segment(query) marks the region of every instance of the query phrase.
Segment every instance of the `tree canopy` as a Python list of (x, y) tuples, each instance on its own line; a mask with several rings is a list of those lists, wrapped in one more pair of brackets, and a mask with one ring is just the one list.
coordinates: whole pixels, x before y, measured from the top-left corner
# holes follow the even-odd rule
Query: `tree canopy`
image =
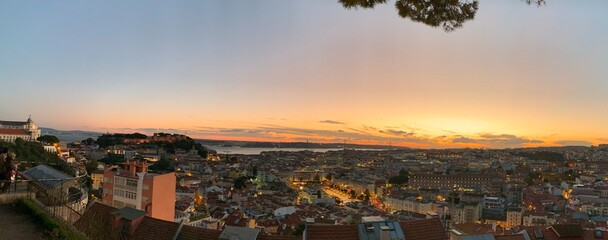
[(239, 177), (234, 180), (234, 188), (237, 189), (241, 189), (245, 188), (245, 185), (247, 181), (248, 180), (250, 179), (247, 177)]
[(399, 170), (399, 174), (388, 179), (390, 184), (398, 185), (402, 185), (408, 182), (409, 178), (408, 176), (408, 172), (404, 169)]
[(56, 136), (52, 135), (44, 135), (39, 137), (35, 140), (42, 142), (50, 144), (55, 144), (60, 142), (60, 141)]
[(85, 165), (86, 170), (88, 174), (90, 174), (97, 170), (98, 166), (98, 162), (95, 160), (89, 160)]
[[(135, 141), (145, 146), (147, 145), (157, 147), (162, 147), (166, 152), (174, 154), (178, 150), (188, 151), (195, 150), (199, 156), (206, 157), (209, 150), (193, 139), (189, 137), (177, 134), (160, 133), (156, 133), (154, 137), (169, 137), (169, 140), (165, 139), (150, 138), (142, 133), (122, 134), (118, 133), (116, 134), (105, 134), (97, 138), (96, 143), (102, 148), (123, 144), (129, 144), (134, 142), (131, 140), (142, 140), (149, 139), (146, 141)], [(91, 142), (87, 138), (87, 143)], [(174, 140), (170, 138), (174, 136)]]
[[(442, 27), (446, 32), (450, 32), (462, 27), (464, 23), (474, 19), (479, 5), (477, 0), (396, 0), (395, 5), (399, 16), (408, 19), (434, 27)], [(339, 0), (338, 2), (346, 9), (373, 9), (376, 5), (388, 3), (387, 0)], [(545, 5), (545, 0), (523, 0), (526, 4), (540, 6)]]
[(40, 143), (34, 142), (26, 141), (20, 138), (17, 138), (14, 143), (5, 142), (0, 140), (0, 147), (7, 147), (10, 151), (16, 153), (16, 162), (35, 162), (39, 163), (54, 162), (60, 158), (55, 154), (45, 151), (43, 147)]

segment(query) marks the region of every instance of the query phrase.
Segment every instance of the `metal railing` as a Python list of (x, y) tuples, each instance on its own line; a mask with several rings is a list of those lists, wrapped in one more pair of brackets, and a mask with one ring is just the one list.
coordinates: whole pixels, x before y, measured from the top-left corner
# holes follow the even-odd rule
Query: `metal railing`
[(80, 176), (62, 179), (32, 179), (34, 180), (25, 179), (21, 173), (17, 173), (18, 177), (14, 181), (0, 180), (0, 189), (4, 189), (5, 184), (9, 184), (6, 189), (0, 195), (22, 195), (18, 197), (31, 198), (33, 194), (33, 200), (41, 207), (45, 209), (49, 214), (56, 218), (72, 223), (79, 219), (82, 215), (86, 207), (88, 200), (88, 189), (87, 187), (88, 175), (86, 174)]

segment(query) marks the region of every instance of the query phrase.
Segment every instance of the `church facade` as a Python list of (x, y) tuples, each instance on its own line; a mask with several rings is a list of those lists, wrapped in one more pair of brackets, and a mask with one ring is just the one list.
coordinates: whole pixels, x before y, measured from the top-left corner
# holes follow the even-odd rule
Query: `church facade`
[(34, 141), (41, 136), (41, 131), (36, 124), (32, 120), (30, 116), (25, 122), (17, 121), (0, 121), (0, 140), (8, 142), (14, 142), (17, 138), (21, 138), (27, 141)]

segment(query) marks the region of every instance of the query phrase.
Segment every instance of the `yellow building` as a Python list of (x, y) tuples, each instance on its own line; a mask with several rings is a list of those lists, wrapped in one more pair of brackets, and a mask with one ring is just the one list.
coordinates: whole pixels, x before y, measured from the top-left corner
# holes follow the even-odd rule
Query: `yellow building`
[(92, 189), (97, 190), (103, 185), (100, 184), (102, 184), (104, 176), (102, 171), (98, 171), (100, 172), (95, 172), (91, 173), (92, 185)]

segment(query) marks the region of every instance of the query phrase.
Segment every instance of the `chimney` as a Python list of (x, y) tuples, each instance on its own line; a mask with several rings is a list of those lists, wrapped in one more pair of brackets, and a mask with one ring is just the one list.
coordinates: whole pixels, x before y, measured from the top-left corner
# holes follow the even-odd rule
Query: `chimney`
[(134, 174), (138, 171), (136, 171), (136, 166), (137, 162), (133, 162), (127, 161), (127, 167), (128, 165), (127, 169), (128, 168), (127, 170), (132, 174)]
[(384, 225), (385, 226), (380, 226), (381, 233), (380, 234), (380, 240), (389, 240), (391, 239), (390, 234), (390, 228), (388, 226)]

